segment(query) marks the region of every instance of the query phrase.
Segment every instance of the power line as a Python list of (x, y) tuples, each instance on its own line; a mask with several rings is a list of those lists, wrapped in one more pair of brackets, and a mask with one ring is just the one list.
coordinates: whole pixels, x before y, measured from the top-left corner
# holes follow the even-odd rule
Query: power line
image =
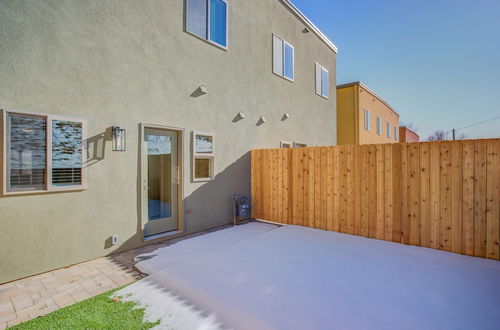
[(500, 119), (500, 116), (497, 116), (490, 119), (476, 123), (466, 126), (457, 129), (453, 129), (446, 132), (447, 133), (449, 133), (453, 131), (453, 130), (457, 131), (472, 127), (486, 123), (497, 119)]

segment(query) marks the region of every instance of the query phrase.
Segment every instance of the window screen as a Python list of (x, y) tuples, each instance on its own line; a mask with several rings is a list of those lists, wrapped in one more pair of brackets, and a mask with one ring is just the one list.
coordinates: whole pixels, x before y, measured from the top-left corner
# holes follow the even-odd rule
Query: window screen
[(285, 42), (284, 47), (284, 76), (292, 80), (294, 79), (294, 50), (292, 46)]
[(7, 125), (8, 136), (7, 139), (7, 145), (8, 161), (7, 165), (8, 177), (8, 190), (40, 190), (45, 188), (46, 180), (46, 168), (47, 164), (46, 157), (46, 152), (47, 148), (46, 141), (47, 122), (45, 117), (32, 116), (17, 114), (8, 114)]
[(82, 182), (82, 123), (69, 121), (57, 120), (52, 120), (52, 185), (57, 186), (80, 185)]
[(208, 11), (208, 7), (207, 0), (187, 0), (187, 30), (192, 33), (206, 39), (208, 38), (207, 23)]
[(219, 0), (210, 0), (210, 40), (216, 43), (225, 47), (227, 46), (227, 5), (225, 1)]

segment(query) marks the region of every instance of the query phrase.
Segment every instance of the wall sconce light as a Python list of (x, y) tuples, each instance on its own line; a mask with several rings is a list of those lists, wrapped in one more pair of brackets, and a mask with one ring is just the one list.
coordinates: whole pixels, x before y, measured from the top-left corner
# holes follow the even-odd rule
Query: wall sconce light
[(282, 121), (284, 121), (290, 118), (290, 115), (288, 113), (284, 113), (284, 115), (282, 117)]
[(244, 112), (240, 112), (239, 111), (238, 116), (240, 119), (245, 119), (246, 117), (245, 113)]
[(257, 123), (257, 127), (258, 126), (262, 125), (267, 122), (267, 119), (263, 116), (261, 116), (258, 121)]
[(126, 130), (117, 126), (113, 126), (112, 129), (112, 150), (115, 151), (126, 151)]

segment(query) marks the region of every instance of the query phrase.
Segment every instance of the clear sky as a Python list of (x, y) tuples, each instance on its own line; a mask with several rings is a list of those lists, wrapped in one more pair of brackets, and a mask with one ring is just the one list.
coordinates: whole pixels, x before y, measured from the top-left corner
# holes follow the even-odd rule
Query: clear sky
[[(353, 1), (327, 0), (293, 0), (294, 4), (339, 47), (337, 62), (337, 84), (361, 80), (395, 108), (400, 114), (401, 123), (413, 123), (422, 139), (426, 139), (433, 131), (459, 128), (500, 116), (500, 0), (357, 0)], [(500, 137), (500, 118), (490, 122), (460, 131), (470, 138)]]

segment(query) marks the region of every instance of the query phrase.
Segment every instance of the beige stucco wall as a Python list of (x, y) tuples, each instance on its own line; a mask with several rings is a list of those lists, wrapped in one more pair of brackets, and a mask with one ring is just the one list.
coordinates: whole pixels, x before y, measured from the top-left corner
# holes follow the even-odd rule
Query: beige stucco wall
[[(98, 1), (74, 0), (0, 0), (0, 107), (87, 118), (90, 141), (98, 140), (110, 125), (117, 125), (127, 129), (127, 152), (111, 152), (111, 142), (106, 142), (103, 159), (90, 159), (88, 169), (88, 189), (84, 191), (0, 198), (0, 283), (87, 260), (144, 244), (139, 214), (139, 123), (148, 123), (185, 128), (184, 158), (184, 208), (193, 211), (185, 215), (187, 233), (191, 233), (231, 222), (231, 198), (234, 193), (250, 195), (250, 174), (249, 151), (255, 148), (278, 147), (280, 140), (299, 141), (314, 145), (331, 145), (336, 143), (335, 54), (314, 33), (303, 33), (304, 25), (278, 0), (229, 0), (229, 51), (225, 51), (184, 32), (184, 6), (181, 0), (102, 0)], [(191, 183), (190, 133), (194, 130), (216, 133), (216, 180), (206, 183)], [(272, 33), (278, 34), (295, 46), (295, 82), (291, 83), (272, 73)], [(331, 99), (325, 100), (315, 94), (315, 61), (330, 70)], [(112, 248), (105, 242), (116, 232), (124, 244)], [(209, 94), (197, 97), (190, 96), (201, 84), (207, 87)], [(247, 119), (232, 122), (239, 110), (245, 112)], [(267, 123), (257, 126), (260, 115), (266, 116)], [(292, 117), (285, 121), (280, 120), (286, 111)]]
[[(394, 143), (400, 142), (394, 139), (394, 127), (399, 127), (399, 115), (397, 114), (388, 106), (375, 95), (363, 88), (363, 86), (358, 86), (359, 91), (358, 96), (359, 101), (358, 105), (359, 113), (358, 117), (359, 119), (358, 123), (359, 135), (359, 144), (371, 144)], [(364, 130), (364, 109), (371, 111), (371, 131)], [(382, 118), (382, 135), (377, 134), (377, 117)], [(390, 138), (387, 138), (387, 122), (391, 123), (391, 133)]]

